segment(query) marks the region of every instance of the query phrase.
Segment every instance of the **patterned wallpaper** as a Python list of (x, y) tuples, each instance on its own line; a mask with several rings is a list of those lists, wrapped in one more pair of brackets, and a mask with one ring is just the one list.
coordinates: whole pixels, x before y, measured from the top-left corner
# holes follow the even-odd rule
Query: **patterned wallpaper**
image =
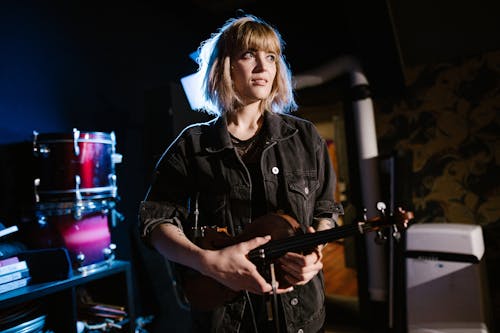
[(444, 63), (428, 65), (406, 69), (407, 85), (404, 96), (395, 101), (375, 101), (377, 129), (381, 151), (399, 150), (409, 152), (412, 157), (412, 185), (412, 201), (417, 222), (452, 222), (485, 225), (500, 220), (500, 50), (452, 63)]

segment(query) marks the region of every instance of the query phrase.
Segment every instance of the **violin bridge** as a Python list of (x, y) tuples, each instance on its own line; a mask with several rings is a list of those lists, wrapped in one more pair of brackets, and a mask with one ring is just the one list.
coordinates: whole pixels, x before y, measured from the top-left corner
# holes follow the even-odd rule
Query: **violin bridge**
[(278, 283), (276, 279), (275, 269), (274, 267), (274, 263), (270, 263), (271, 287), (272, 285), (272, 296), (273, 304), (271, 304), (271, 300), (270, 299), (266, 302), (268, 319), (269, 321), (273, 321), (274, 319), (274, 312), (277, 308), (277, 289)]
[(364, 230), (363, 227), (365, 223), (363, 222), (358, 222), (358, 229), (360, 234), (364, 234)]

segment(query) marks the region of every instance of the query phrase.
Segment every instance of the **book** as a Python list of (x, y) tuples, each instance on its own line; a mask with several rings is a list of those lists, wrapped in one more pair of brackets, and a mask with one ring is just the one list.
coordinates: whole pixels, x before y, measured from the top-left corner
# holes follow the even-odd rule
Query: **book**
[(27, 263), (25, 260), (21, 260), (23, 261), (16, 262), (3, 266), (0, 267), (0, 276), (14, 272), (23, 270), (28, 268)]
[(5, 266), (10, 264), (19, 262), (19, 258), (17, 256), (13, 256), (8, 258), (2, 259), (0, 261), (0, 267)]
[(8, 274), (1, 275), (0, 278), (0, 285), (6, 283), (23, 278), (28, 277), (30, 276), (28, 268), (22, 270), (13, 272)]
[(30, 277), (26, 277), (20, 279), (9, 282), (2, 284), (0, 284), (0, 294), (3, 293), (17, 289), (28, 285), (29, 281), (32, 278)]
[(15, 225), (13, 226), (7, 227), (3, 227), (3, 229), (0, 225), (0, 237), (6, 236), (17, 231), (18, 231), (18, 227)]

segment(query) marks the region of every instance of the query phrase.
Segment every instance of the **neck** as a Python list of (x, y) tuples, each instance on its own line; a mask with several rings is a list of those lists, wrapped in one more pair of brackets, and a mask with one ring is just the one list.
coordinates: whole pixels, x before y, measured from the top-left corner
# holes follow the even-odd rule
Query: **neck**
[(259, 129), (262, 125), (263, 121), (263, 112), (258, 105), (252, 105), (239, 109), (227, 114), (228, 130), (233, 136), (241, 140), (246, 140), (254, 136)]

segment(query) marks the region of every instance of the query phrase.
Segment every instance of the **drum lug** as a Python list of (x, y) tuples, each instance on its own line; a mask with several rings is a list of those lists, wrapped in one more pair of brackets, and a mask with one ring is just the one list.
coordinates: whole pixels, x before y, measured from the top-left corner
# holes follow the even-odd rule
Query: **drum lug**
[(38, 134), (40, 134), (36, 131), (33, 131), (33, 153), (36, 158), (38, 155), (38, 148), (37, 144)]
[(78, 140), (80, 136), (80, 131), (75, 128), (73, 128), (73, 140), (74, 150), (75, 156), (79, 156), (80, 152), (80, 149), (78, 145)]
[(123, 156), (121, 155), (123, 154), (116, 153), (116, 136), (114, 131), (113, 130), (110, 134), (110, 138), (112, 142), (112, 147), (111, 160), (113, 164), (122, 163)]
[(81, 179), (79, 175), (75, 175), (75, 194), (77, 202), (81, 202), (82, 200), (82, 196), (80, 190)]
[(111, 155), (111, 159), (113, 164), (117, 164), (122, 163), (123, 157), (123, 155), (118, 153), (112, 153)]
[(80, 220), (82, 217), (82, 212), (84, 209), (83, 205), (81, 201), (78, 201), (75, 206), (77, 208), (75, 208), (73, 216), (76, 220)]
[(109, 184), (111, 185), (112, 189), (111, 197), (112, 196), (114, 199), (117, 195), (117, 189), (116, 185), (117, 181), (116, 180), (117, 178), (115, 174), (109, 174), (108, 177)]
[(33, 131), (34, 138), (33, 141), (33, 154), (35, 157), (39, 157), (40, 156), (44, 158), (46, 158), (50, 153), (50, 148), (46, 145), (40, 144), (42, 145), (38, 145), (37, 141), (38, 139), (38, 135), (39, 133), (35, 131)]
[(115, 256), (116, 244), (112, 243), (108, 246), (108, 247), (103, 249), (103, 253), (104, 255), (106, 260), (114, 260)]
[(33, 132), (33, 149), (35, 153), (37, 150), (37, 143), (39, 132), (38, 133), (35, 129)]
[(35, 180), (34, 178), (34, 193), (35, 201), (36, 203), (40, 202), (40, 197), (38, 193), (38, 188), (40, 184), (40, 178), (36, 178)]
[(46, 217), (43, 215), (38, 215), (38, 219), (37, 220), (38, 224), (42, 227), (45, 227), (47, 224)]
[(85, 259), (85, 254), (84, 254), (81, 252), (77, 254), (76, 258), (78, 265), (82, 266)]

